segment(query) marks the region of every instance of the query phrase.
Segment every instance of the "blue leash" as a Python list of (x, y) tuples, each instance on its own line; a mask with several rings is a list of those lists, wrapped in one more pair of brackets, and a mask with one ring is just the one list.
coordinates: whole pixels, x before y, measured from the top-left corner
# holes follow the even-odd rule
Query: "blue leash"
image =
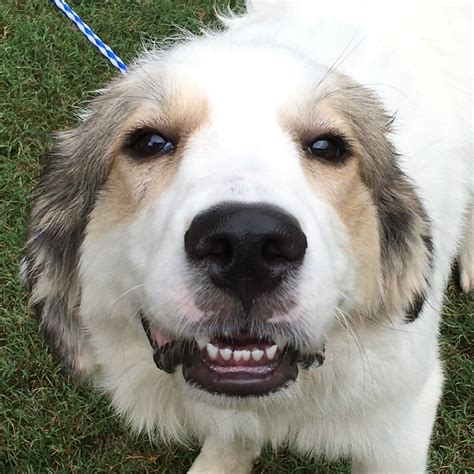
[(61, 0), (51, 0), (52, 4), (57, 6), (69, 20), (71, 20), (75, 25), (84, 35), (99, 51), (103, 55), (124, 75), (128, 69), (127, 67), (116, 53), (99, 38), (83, 21), (65, 1)]

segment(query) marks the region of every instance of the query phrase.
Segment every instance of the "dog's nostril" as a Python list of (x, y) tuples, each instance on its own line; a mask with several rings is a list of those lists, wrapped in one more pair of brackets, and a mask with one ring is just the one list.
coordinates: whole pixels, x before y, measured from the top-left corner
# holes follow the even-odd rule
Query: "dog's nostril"
[(232, 256), (232, 246), (228, 239), (224, 237), (214, 237), (210, 235), (203, 234), (198, 230), (191, 228), (185, 235), (185, 249), (188, 256), (194, 259), (204, 259), (213, 257), (222, 259), (231, 258)]
[(232, 246), (228, 239), (222, 238), (217, 238), (215, 239), (210, 239), (208, 251), (208, 256), (217, 257), (222, 259), (231, 258), (232, 256)]
[(287, 261), (289, 262), (296, 261), (303, 258), (306, 250), (307, 243), (303, 233), (291, 237), (283, 238), (272, 238), (265, 242), (262, 247), (261, 254), (263, 258), (269, 261), (275, 260), (276, 261)]
[(260, 294), (275, 288), (288, 274), (290, 270), (295, 270), (303, 260), (307, 245), (306, 237), (296, 219), (292, 216), (277, 208), (261, 204), (246, 204), (228, 203), (211, 209), (195, 217), (185, 235), (185, 250), (191, 263), (200, 266), (214, 285), (229, 291), (239, 298), (245, 308), (249, 308)]

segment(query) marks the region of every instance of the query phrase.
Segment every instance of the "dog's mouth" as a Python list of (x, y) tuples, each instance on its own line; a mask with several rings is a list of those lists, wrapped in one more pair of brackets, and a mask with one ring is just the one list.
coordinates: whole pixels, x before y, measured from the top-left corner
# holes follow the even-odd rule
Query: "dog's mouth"
[(212, 338), (199, 336), (192, 340), (165, 340), (158, 331), (142, 318), (143, 324), (154, 353), (153, 357), (158, 369), (172, 374), (181, 363), (184, 380), (189, 384), (213, 393), (238, 397), (266, 395), (288, 386), (297, 378), (299, 370), (322, 365), (325, 355), (321, 352), (303, 354), (292, 346), (283, 338), (261, 337), (244, 332), (232, 335)]

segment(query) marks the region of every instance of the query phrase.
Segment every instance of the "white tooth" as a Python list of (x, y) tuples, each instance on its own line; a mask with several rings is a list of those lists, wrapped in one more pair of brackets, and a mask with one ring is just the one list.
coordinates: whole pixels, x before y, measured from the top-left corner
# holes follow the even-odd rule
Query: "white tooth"
[(195, 339), (198, 346), (200, 350), (204, 349), (210, 341), (210, 339), (209, 337), (201, 336), (197, 336)]
[(227, 348), (219, 350), (220, 354), (223, 359), (227, 361), (231, 359), (232, 355), (232, 350), (228, 349), (230, 348)]
[(273, 360), (275, 356), (278, 346), (277, 345), (273, 345), (270, 347), (265, 349), (265, 352), (266, 356), (269, 360)]
[(218, 354), (218, 348), (212, 344), (210, 343), (209, 342), (206, 346), (207, 351), (208, 355), (211, 360), (215, 360), (217, 358)]
[(252, 353), (252, 358), (256, 361), (260, 361), (262, 358), (265, 352), (259, 349), (253, 349), (251, 355)]
[(276, 336), (275, 338), (275, 342), (277, 346), (280, 350), (283, 350), (287, 344), (287, 340), (282, 336)]
[(248, 361), (250, 360), (251, 352), (248, 350), (243, 350), (239, 352), (243, 353), (242, 354), (242, 358), (244, 361)]
[(240, 351), (236, 350), (233, 353), (233, 357), (236, 362), (240, 361), (243, 355), (242, 352), (244, 351)]

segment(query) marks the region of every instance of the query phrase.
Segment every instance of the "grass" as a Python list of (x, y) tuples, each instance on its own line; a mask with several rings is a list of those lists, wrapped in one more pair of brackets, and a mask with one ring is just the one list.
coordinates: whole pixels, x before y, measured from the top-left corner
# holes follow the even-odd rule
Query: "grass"
[[(48, 150), (51, 130), (62, 129), (74, 125), (74, 107), (117, 73), (46, 0), (3, 0), (0, 5), (0, 179), (2, 200), (0, 254), (1, 314), (0, 395), (0, 472), (105, 472), (109, 471), (177, 473), (186, 472), (197, 452), (197, 447), (152, 446), (146, 438), (133, 436), (113, 413), (106, 399), (61, 372), (48, 353), (27, 306), (27, 298), (18, 278), (18, 263), (20, 259), (31, 192), (37, 180), (40, 159)], [(447, 381), (430, 454), (431, 469), (436, 472), (467, 472), (472, 462), (473, 433), (468, 426), (469, 407), (472, 402), (472, 353), (474, 300), (470, 297), (461, 295), (453, 283), (449, 288), (445, 307), (441, 346), (446, 364)], [(70, 1), (73, 5), (105, 40), (118, 51), (126, 63), (139, 51), (144, 41), (168, 37), (176, 33), (179, 25), (196, 31), (200, 22), (214, 23), (213, 2), (204, 0), (81, 0)], [(323, 460), (311, 461), (286, 452), (276, 454), (265, 453), (255, 470), (259, 473), (308, 472), (348, 472), (345, 463), (331, 464)]]

